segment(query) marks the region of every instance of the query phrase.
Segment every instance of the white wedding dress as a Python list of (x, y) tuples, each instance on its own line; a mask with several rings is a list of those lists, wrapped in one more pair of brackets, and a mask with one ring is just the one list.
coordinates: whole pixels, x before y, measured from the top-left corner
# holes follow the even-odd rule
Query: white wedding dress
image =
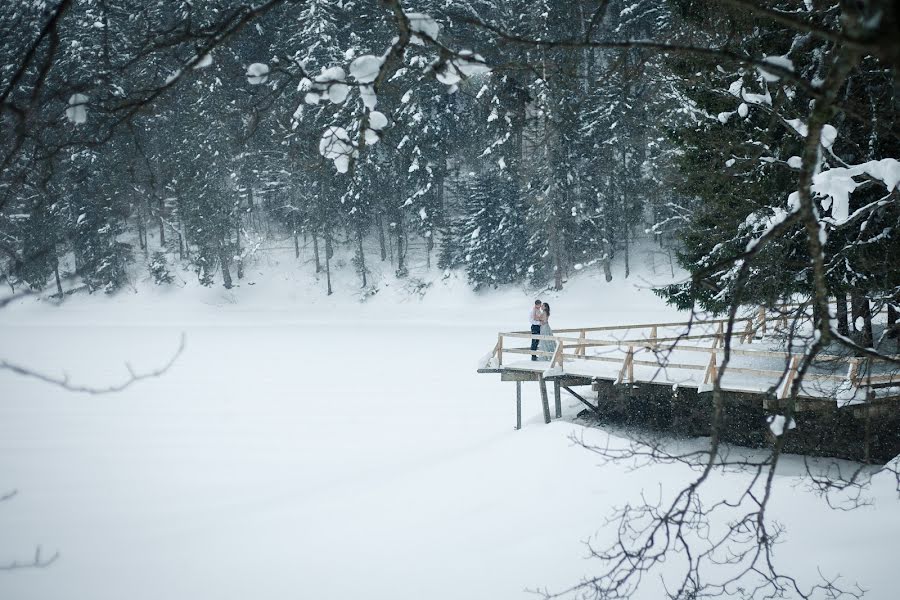
[[(541, 340), (538, 346), (538, 350), (553, 353), (556, 349), (556, 342), (552, 340)], [(547, 322), (541, 325), (540, 336), (553, 336), (553, 331)], [(544, 355), (539, 357), (540, 360), (550, 360), (549, 356)]]

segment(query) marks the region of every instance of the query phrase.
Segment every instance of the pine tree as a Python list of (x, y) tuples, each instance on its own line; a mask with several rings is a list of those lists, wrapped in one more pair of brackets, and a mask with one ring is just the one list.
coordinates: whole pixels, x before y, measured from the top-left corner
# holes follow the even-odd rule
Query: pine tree
[(476, 289), (486, 286), (496, 287), (500, 285), (521, 281), (527, 271), (527, 236), (525, 228), (524, 207), (517, 193), (517, 189), (511, 177), (490, 173), (474, 176), (465, 186), (466, 202), (466, 215), (462, 230), (465, 256), (464, 261), (468, 278)]

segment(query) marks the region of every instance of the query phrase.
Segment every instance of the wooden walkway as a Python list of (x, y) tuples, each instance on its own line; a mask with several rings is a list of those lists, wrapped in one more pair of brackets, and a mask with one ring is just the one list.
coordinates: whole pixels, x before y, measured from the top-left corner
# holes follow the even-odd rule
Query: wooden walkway
[[(615, 386), (658, 386), (693, 389), (700, 393), (710, 391), (721, 366), (727, 319), (701, 321), (621, 325), (557, 330), (553, 336), (533, 335), (529, 332), (500, 332), (491, 354), (483, 360), (478, 372), (500, 374), (502, 381), (515, 381), (517, 385), (517, 428), (521, 428), (521, 383), (536, 380), (540, 385), (545, 422), (550, 422), (550, 408), (545, 383), (553, 382), (556, 416), (561, 417), (560, 389), (564, 389), (594, 411), (599, 407), (571, 388), (588, 385), (596, 392)], [(731, 359), (723, 377), (722, 390), (757, 396), (764, 409), (776, 410), (788, 395), (801, 359), (801, 354), (777, 350), (777, 339), (772, 335), (789, 325), (783, 310), (775, 316), (760, 308), (751, 316), (737, 319), (731, 335)], [(865, 358), (821, 354), (803, 380), (796, 410), (846, 407), (858, 404), (889, 401), (900, 407), (900, 374), (889, 369), (889, 363)], [(529, 344), (534, 339), (555, 342), (554, 352), (532, 351)]]

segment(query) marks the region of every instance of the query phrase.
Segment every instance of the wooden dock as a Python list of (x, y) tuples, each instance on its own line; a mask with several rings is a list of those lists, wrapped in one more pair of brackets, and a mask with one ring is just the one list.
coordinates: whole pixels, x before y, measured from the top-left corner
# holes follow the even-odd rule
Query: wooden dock
[[(563, 392), (577, 399), (600, 420), (644, 401), (670, 405), (662, 411), (677, 420), (679, 411), (691, 413), (695, 420), (710, 407), (709, 393), (721, 367), (727, 327), (726, 319), (700, 321), (639, 324), (563, 329), (547, 337), (519, 331), (499, 333), (493, 350), (477, 371), (483, 374), (499, 374), (501, 381), (516, 382), (516, 429), (522, 428), (522, 382), (537, 382), (546, 424), (552, 420), (547, 383), (552, 385), (555, 418), (561, 418), (561, 397)], [(761, 308), (751, 316), (737, 319), (731, 335), (731, 357), (722, 379), (722, 388), (732, 405), (761, 419), (784, 409), (801, 359), (800, 354), (776, 350), (777, 331), (788, 326), (783, 311), (774, 318)], [(793, 411), (825, 415), (843, 413), (868, 422), (873, 416), (900, 420), (900, 372), (889, 370), (889, 363), (866, 358), (821, 354), (803, 380)], [(533, 340), (556, 342), (554, 352), (532, 351), (528, 345)], [(900, 440), (887, 446), (900, 448)], [(699, 412), (690, 407), (690, 401), (697, 405)]]

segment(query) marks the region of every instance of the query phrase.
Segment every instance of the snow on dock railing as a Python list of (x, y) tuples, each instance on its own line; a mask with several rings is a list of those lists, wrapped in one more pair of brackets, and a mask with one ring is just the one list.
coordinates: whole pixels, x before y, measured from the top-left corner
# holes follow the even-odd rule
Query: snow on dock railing
[[(635, 383), (634, 366), (703, 371), (703, 387), (709, 386), (716, 378), (720, 364), (718, 355), (728, 333), (725, 329), (727, 318), (701, 321), (640, 324), (562, 329), (549, 336), (537, 335), (522, 331), (499, 333), (496, 344), (486, 363), (496, 370), (504, 368), (504, 355), (519, 355), (534, 356), (550, 362), (548, 372), (576, 374), (581, 360), (620, 364), (616, 383)], [(872, 374), (872, 359), (821, 354), (816, 358), (834, 364), (848, 364), (846, 375), (808, 372), (804, 377), (805, 381), (848, 385), (853, 389), (900, 385), (900, 373)], [(777, 382), (777, 398), (787, 398), (801, 360), (799, 354), (774, 350), (739, 348), (732, 347), (731, 355), (767, 359), (778, 359), (785, 366), (779, 370), (762, 368), (729, 366), (728, 373), (773, 379)], [(731, 338), (739, 338), (741, 344), (750, 344), (767, 333), (765, 309), (761, 308), (755, 316), (735, 319), (734, 323), (744, 323), (744, 328), (733, 328)], [(680, 353), (709, 354), (709, 360), (699, 363), (670, 361), (669, 357), (661, 358), (658, 353), (672, 351)], [(533, 350), (529, 347), (509, 347), (518, 339), (556, 342), (554, 351)], [(624, 356), (586, 354), (591, 349), (608, 349)], [(683, 345), (686, 341), (712, 340), (711, 346)], [(589, 338), (589, 334), (601, 332), (614, 339)], [(780, 314), (776, 319), (776, 325), (786, 327), (788, 322)], [(676, 329), (681, 331), (660, 335), (659, 329)], [(641, 354), (653, 354), (652, 360), (643, 360), (637, 356)], [(632, 331), (645, 332), (638, 338), (628, 337)], [(571, 369), (565, 369), (567, 360)], [(868, 374), (864, 377), (860, 376), (861, 371)], [(614, 336), (621, 331), (622, 337)]]

